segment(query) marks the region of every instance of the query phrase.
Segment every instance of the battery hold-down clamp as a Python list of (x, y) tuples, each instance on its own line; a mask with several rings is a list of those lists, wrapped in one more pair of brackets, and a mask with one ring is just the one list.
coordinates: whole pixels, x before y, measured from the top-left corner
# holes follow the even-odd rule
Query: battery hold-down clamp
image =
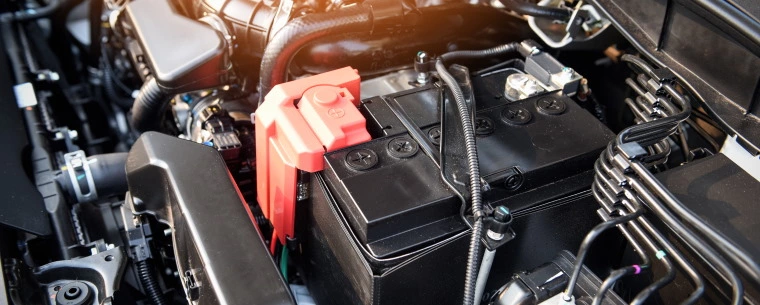
[(360, 95), (360, 78), (357, 71), (350, 67), (340, 69), (277, 85), (266, 96), (263, 102), (252, 117), (255, 123), (256, 155), (257, 200), (266, 218), (271, 222), (280, 243), (285, 244), (288, 237), (294, 237), (295, 210), (298, 170), (313, 173), (323, 170), (324, 164), (323, 157), (324, 153), (369, 141), (371, 138), (366, 129), (366, 121), (357, 108)]

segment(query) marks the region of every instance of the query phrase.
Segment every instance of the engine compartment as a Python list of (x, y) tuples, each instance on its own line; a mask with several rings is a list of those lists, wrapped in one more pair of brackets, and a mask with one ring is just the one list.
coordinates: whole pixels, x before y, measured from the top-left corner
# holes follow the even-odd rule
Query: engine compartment
[[(468, 2), (384, 0), (342, 1), (166, 0), (4, 1), (0, 8), (2, 125), (7, 141), (0, 213), (1, 300), (13, 304), (496, 304), (756, 304), (760, 296), (756, 196), (760, 188), (757, 101), (760, 58), (760, 26), (750, 5), (713, 1), (531, 1), (509, 0)], [(717, 51), (728, 55), (713, 62)]]

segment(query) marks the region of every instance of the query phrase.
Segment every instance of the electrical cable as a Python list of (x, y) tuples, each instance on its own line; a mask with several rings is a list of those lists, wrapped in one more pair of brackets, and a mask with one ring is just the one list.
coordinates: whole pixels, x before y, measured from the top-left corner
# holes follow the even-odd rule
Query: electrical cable
[(601, 223), (594, 227), (586, 236), (581, 244), (579, 251), (576, 257), (575, 265), (566, 289), (562, 298), (566, 301), (572, 300), (572, 294), (582, 269), (583, 262), (590, 249), (590, 247), (597, 237), (607, 230), (611, 228), (635, 219), (642, 215), (643, 215), (643, 209), (639, 209), (634, 212), (629, 214), (617, 217)]
[(469, 176), (469, 184), (473, 218), (472, 232), (468, 254), (463, 304), (470, 305), (474, 303), (475, 298), (479, 264), (480, 243), (483, 227), (482, 219), (484, 215), (482, 209), (482, 193), (475, 133), (471, 116), (463, 93), (456, 80), (446, 69), (444, 61), (462, 58), (482, 58), (505, 54), (517, 51), (520, 46), (520, 43), (511, 43), (484, 50), (474, 51), (455, 51), (442, 54), (435, 62), (435, 67), (441, 79), (451, 91), (456, 103), (462, 126)]
[(631, 265), (620, 269), (614, 270), (610, 274), (603, 282), (599, 288), (595, 296), (592, 301), (592, 305), (601, 305), (604, 298), (608, 290), (612, 288), (616, 283), (617, 281), (626, 276), (631, 275), (635, 275), (639, 274), (644, 269), (648, 266)]
[(289, 251), (287, 246), (284, 246), (281, 252), (280, 261), (280, 269), (284, 279), (287, 284), (288, 282), (288, 261)]
[(463, 304), (468, 305), (473, 304), (475, 297), (475, 286), (479, 265), (480, 239), (483, 227), (482, 220), (483, 215), (482, 208), (482, 199), (479, 168), (473, 123), (462, 91), (457, 82), (446, 69), (441, 58), (436, 61), (435, 66), (439, 76), (450, 89), (456, 102), (464, 133), (465, 147), (466, 151), (469, 175), (469, 184), (471, 196), (473, 219), (472, 233), (469, 247), (468, 256)]
[(526, 15), (541, 18), (546, 18), (558, 20), (566, 20), (570, 18), (572, 12), (570, 10), (559, 8), (554, 8), (542, 6), (528, 2), (523, 2), (515, 0), (499, 0), (506, 8), (521, 15)]

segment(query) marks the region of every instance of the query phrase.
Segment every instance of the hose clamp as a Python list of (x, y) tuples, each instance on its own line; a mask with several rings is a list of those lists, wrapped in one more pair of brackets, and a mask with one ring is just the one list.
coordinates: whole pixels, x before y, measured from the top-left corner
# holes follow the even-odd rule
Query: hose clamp
[(81, 150), (70, 153), (64, 154), (64, 159), (66, 168), (77, 202), (84, 202), (93, 201), (98, 198), (93, 177), (85, 153)]

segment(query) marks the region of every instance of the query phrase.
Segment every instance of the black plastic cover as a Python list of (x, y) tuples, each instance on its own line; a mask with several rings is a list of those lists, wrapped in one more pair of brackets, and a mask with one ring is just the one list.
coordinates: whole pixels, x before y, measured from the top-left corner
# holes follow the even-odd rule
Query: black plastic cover
[(132, 33), (138, 40), (144, 57), (144, 61), (149, 65), (152, 73), (160, 87), (167, 90), (193, 91), (221, 85), (229, 69), (227, 49), (227, 45), (223, 35), (207, 25), (178, 14), (173, 10), (168, 0), (137, 0), (126, 5), (125, 13), (130, 25)]
[[(745, 250), (752, 257), (756, 258), (760, 257), (760, 221), (760, 211), (757, 207), (757, 198), (760, 198), (760, 183), (735, 163), (723, 154), (717, 154), (658, 174), (657, 178), (688, 208), (705, 221)], [(717, 300), (715, 304), (726, 303), (730, 301), (721, 291), (726, 291), (728, 283), (722, 283), (719, 277), (706, 276), (713, 285), (707, 285), (708, 295), (714, 295)], [(666, 303), (675, 302), (687, 292), (667, 288), (659, 294)], [(760, 285), (744, 280), (746, 297), (753, 300), (760, 300)], [(700, 274), (709, 275), (711, 271), (709, 267), (698, 264)], [(686, 255), (695, 261), (700, 259), (690, 250)], [(684, 286), (689, 287), (687, 282), (683, 282)], [(673, 242), (679, 244), (678, 239)]]
[(136, 214), (148, 213), (172, 227), (175, 250), (179, 272), (185, 276), (183, 284), (187, 285), (188, 278), (193, 279), (198, 290), (196, 304), (295, 304), (287, 286), (268, 252), (248, 206), (242, 199), (238, 189), (232, 180), (224, 161), (215, 149), (203, 145), (154, 132), (147, 132), (140, 137), (130, 151), (126, 166), (129, 188), (129, 200)]
[(615, 27), (641, 52), (654, 62), (657, 66), (669, 68), (685, 82), (681, 82), (705, 107), (729, 133), (737, 135), (739, 142), (754, 154), (760, 153), (760, 76), (757, 72), (760, 68), (760, 24), (757, 14), (758, 6), (747, 1), (740, 1), (704, 0), (697, 1), (675, 0), (594, 0), (589, 2), (600, 8), (600, 13), (609, 17)]
[(25, 171), (22, 160), (25, 148), (28, 144), (25, 128), (13, 94), (11, 75), (7, 62), (4, 45), (0, 50), (0, 135), (3, 140), (3, 149), (0, 149), (0, 193), (0, 224), (1, 224), (41, 236), (48, 236), (53, 234), (49, 218), (45, 210), (43, 199), (31, 179)]

